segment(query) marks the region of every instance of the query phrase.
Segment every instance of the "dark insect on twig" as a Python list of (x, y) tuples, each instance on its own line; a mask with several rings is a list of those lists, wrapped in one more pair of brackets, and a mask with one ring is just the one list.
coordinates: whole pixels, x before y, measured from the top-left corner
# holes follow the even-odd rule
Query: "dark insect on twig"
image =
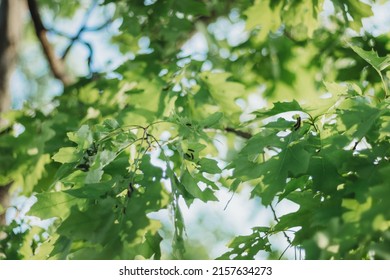
[(86, 151), (86, 152), (88, 156), (92, 156), (97, 154), (98, 147), (99, 146), (95, 144), (95, 142), (93, 142), (93, 143)]
[(75, 167), (81, 170), (81, 171), (85, 172), (89, 171), (89, 169), (90, 167), (88, 163), (81, 163)]
[(190, 123), (186, 123), (186, 126), (191, 127), (192, 125)]
[(195, 151), (192, 149), (188, 149), (188, 153), (185, 153), (186, 156), (192, 160), (194, 159), (194, 155), (193, 154)]
[(93, 160), (92, 157), (96, 155), (97, 154), (99, 145), (94, 142), (93, 142), (91, 146), (85, 151), (80, 164), (79, 164), (75, 167), (78, 168), (82, 171), (85, 172), (89, 171), (90, 166)]
[(356, 141), (354, 144), (353, 148), (352, 149), (354, 152), (356, 150), (359, 143), (359, 141)]
[(298, 115), (297, 120), (293, 127), (294, 131), (297, 131), (301, 126), (301, 117), (299, 116)]
[(191, 159), (194, 159), (193, 154), (185, 153), (186, 156)]

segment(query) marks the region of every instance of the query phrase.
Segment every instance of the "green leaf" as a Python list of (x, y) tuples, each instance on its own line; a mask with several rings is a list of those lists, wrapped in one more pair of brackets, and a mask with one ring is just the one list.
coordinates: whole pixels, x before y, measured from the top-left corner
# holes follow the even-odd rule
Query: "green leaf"
[(152, 234), (151, 232), (147, 232), (145, 235), (145, 240), (144, 245), (140, 254), (141, 254), (146, 258), (150, 258), (152, 257), (157, 260), (162, 258), (161, 257), (161, 250), (160, 246), (163, 239), (160, 235), (159, 233)]
[(376, 107), (373, 107), (369, 104), (362, 98), (355, 98), (352, 102), (346, 109), (341, 109), (340, 113), (342, 122), (345, 124), (345, 130), (351, 135), (356, 138), (360, 139), (365, 136), (376, 126), (380, 116), (385, 112)]
[(284, 7), (282, 15), (284, 23), (291, 29), (290, 33), (299, 38), (312, 37), (314, 32), (319, 26), (320, 22), (319, 21), (318, 16), (320, 12), (323, 8), (323, 1), (319, 0), (315, 1), (298, 1), (288, 2)]
[(373, 67), (376, 71), (380, 72), (386, 69), (390, 66), (390, 55), (388, 55), (384, 57), (379, 57), (377, 53), (373, 50), (369, 51), (364, 50), (359, 47), (353, 45), (349, 45), (356, 53)]
[(85, 178), (85, 184), (91, 184), (100, 182), (101, 179), (103, 175), (104, 171), (100, 169), (95, 169), (87, 172), (87, 174)]
[(57, 162), (64, 163), (70, 163), (78, 161), (80, 159), (80, 155), (76, 148), (72, 147), (67, 147), (63, 148), (60, 148), (58, 152), (57, 153), (53, 155), (52, 159)]
[(261, 186), (261, 190), (259, 190), (259, 195), (262, 199), (262, 203), (265, 205), (269, 205), (277, 193), (281, 192), (285, 188), (287, 179), (291, 176), (296, 177), (305, 174), (309, 165), (310, 155), (304, 148), (303, 144), (295, 144), (283, 150), (281, 153), (260, 165), (258, 177), (263, 176)]
[(349, 210), (343, 214), (343, 220), (348, 223), (349, 222), (358, 222), (361, 218), (362, 214), (371, 208), (373, 202), (371, 196), (366, 199), (368, 200), (363, 203), (359, 203), (357, 200), (353, 199), (344, 199), (342, 200), (342, 204), (341, 206)]
[(112, 188), (114, 184), (112, 181), (108, 181), (110, 182), (105, 182), (90, 184), (86, 184), (79, 188), (74, 188), (67, 190), (63, 191), (66, 193), (78, 198), (98, 199), (99, 198), (106, 195)]
[(76, 207), (71, 208), (70, 216), (63, 222), (57, 230), (59, 234), (68, 238), (75, 240), (87, 240), (91, 242), (102, 242), (104, 238), (107, 238), (107, 235), (111, 228), (115, 227), (114, 222), (115, 217), (113, 211), (111, 210), (114, 204), (113, 198), (107, 200), (101, 201), (96, 205), (88, 207), (87, 211), (81, 211)]
[[(249, 139), (239, 153), (238, 157), (243, 157), (247, 160), (251, 162), (258, 161), (261, 154), (263, 154), (266, 147), (284, 145), (280, 141), (280, 139), (273, 130), (269, 129), (270, 130), (264, 130), (256, 134)], [(234, 164), (234, 160), (233, 163), (236, 167), (240, 168), (240, 164)]]
[(381, 78), (382, 81), (382, 85), (385, 92), (385, 97), (388, 96), (388, 83), (386, 80), (386, 76), (383, 75), (381, 71), (387, 69), (390, 64), (390, 56), (388, 55), (385, 57), (379, 57), (377, 53), (372, 50), (373, 51), (366, 51), (356, 46), (350, 45), (351, 48), (361, 57), (373, 67), (377, 72)]
[(228, 246), (231, 250), (216, 259), (225, 260), (233, 259), (238, 260), (253, 260), (257, 254), (261, 251), (271, 252), (271, 245), (268, 238), (266, 233), (270, 230), (268, 227), (256, 227), (252, 229), (253, 234), (246, 236), (237, 236), (230, 242)]
[(114, 130), (120, 127), (119, 123), (114, 119), (106, 119), (105, 121), (104, 119), (103, 126), (104, 126), (110, 130)]
[[(327, 194), (335, 192), (335, 187), (341, 183), (342, 183), (342, 179), (338, 171), (337, 161), (338, 157), (345, 158), (345, 151), (336, 151), (332, 152), (325, 150), (310, 159), (309, 173), (312, 177), (313, 181), (313, 190), (319, 190), (324, 193)], [(329, 155), (326, 153), (330, 153)]]
[(32, 160), (33, 164), (30, 165), (30, 169), (26, 171), (26, 174), (24, 180), (24, 187), (23, 192), (27, 194), (31, 194), (31, 193), (34, 189), (34, 188), (38, 183), (41, 178), (44, 177), (47, 172), (47, 168), (46, 170), (47, 165), (51, 162), (49, 154), (43, 154), (33, 158)]
[(295, 111), (299, 111), (304, 112), (304, 111), (296, 100), (292, 100), (294, 101), (286, 102), (277, 102), (273, 104), (273, 108), (269, 109), (265, 109), (253, 112), (256, 116), (256, 117), (260, 119), (277, 115), (277, 114), (290, 112)]
[(200, 74), (201, 79), (207, 84), (211, 96), (217, 105), (219, 105), (221, 109), (226, 115), (231, 116), (241, 111), (240, 107), (235, 103), (236, 99), (243, 96), (245, 93), (245, 89), (244, 85), (237, 82), (232, 82), (227, 79), (232, 75), (228, 73), (222, 73), (204, 72)]
[(223, 115), (223, 113), (219, 112), (217, 112), (213, 114), (204, 119), (199, 122), (199, 125), (205, 128), (210, 128), (216, 126), (221, 119), (222, 119)]
[(99, 153), (96, 161), (98, 164), (99, 168), (102, 168), (108, 165), (113, 161), (114, 161), (117, 155), (117, 153), (113, 151), (105, 150), (100, 153)]
[(29, 215), (36, 216), (42, 219), (47, 219), (55, 217), (63, 219), (69, 214), (71, 206), (77, 204), (80, 200), (63, 192), (48, 192), (36, 195), (38, 201), (33, 205), (28, 213)]
[[(183, 198), (188, 206), (190, 206), (192, 203), (194, 199), (194, 197), (190, 192), (189, 193), (185, 187), (179, 180), (175, 174), (168, 174), (169, 178), (170, 178), (173, 189), (179, 193)], [(171, 171), (168, 171), (168, 173), (171, 173)]]
[(217, 199), (213, 193), (213, 191), (208, 188), (206, 188), (202, 191), (199, 187), (196, 180), (190, 174), (187, 169), (183, 174), (181, 178), (181, 181), (186, 190), (189, 193), (195, 198), (199, 198), (201, 200), (205, 202), (210, 201), (217, 201)]
[(217, 161), (212, 159), (204, 158), (202, 158), (198, 163), (200, 166), (199, 170), (200, 172), (204, 172), (212, 174), (219, 174), (223, 171), (218, 167)]
[(343, 85), (341, 85), (335, 82), (328, 82), (324, 81), (324, 84), (327, 90), (331, 93), (335, 94), (336, 96), (340, 96), (347, 95), (348, 91), (348, 87)]
[[(58, 259), (56, 260), (66, 259), (70, 249), (71, 249), (72, 241), (71, 239), (64, 236), (60, 236), (54, 240), (49, 240), (51, 241), (50, 243), (52, 244), (44, 244), (47, 246), (51, 245), (52, 247), (53, 245), (53, 250), (49, 252), (50, 259)], [(48, 258), (46, 257), (46, 255), (44, 259)], [(41, 253), (40, 250), (39, 253)]]
[[(281, 18), (282, 10), (281, 12), (282, 7), (281, 3), (271, 6), (271, 0), (256, 0), (253, 6), (252, 6), (245, 11), (244, 14), (247, 18), (246, 23), (246, 30), (252, 30), (255, 28), (260, 27), (260, 31), (257, 36), (257, 39), (261, 42), (265, 40), (271, 30), (274, 32), (279, 28), (282, 23)], [(263, 16), (259, 16), (260, 13)]]
[(306, 186), (310, 176), (306, 175), (298, 178), (294, 178), (286, 184), (285, 188), (283, 192), (278, 198), (278, 202), (279, 202), (284, 199), (292, 192), (298, 189), (304, 189)]
[[(360, 1), (346, 1), (332, 0), (333, 3), (337, 6), (341, 7), (341, 8), (345, 14), (349, 13), (348, 14), (354, 19), (350, 21), (349, 22), (351, 26), (355, 31), (359, 32), (362, 27), (362, 19), (368, 17), (373, 16), (373, 13), (370, 5), (362, 2)], [(347, 16), (344, 17), (347, 18)]]
[(86, 149), (91, 146), (93, 142), (93, 138), (92, 133), (87, 125), (82, 125), (78, 131), (76, 132), (68, 132), (67, 135), (69, 139), (70, 140), (75, 143), (78, 144), (79, 148), (79, 149), (83, 150)]

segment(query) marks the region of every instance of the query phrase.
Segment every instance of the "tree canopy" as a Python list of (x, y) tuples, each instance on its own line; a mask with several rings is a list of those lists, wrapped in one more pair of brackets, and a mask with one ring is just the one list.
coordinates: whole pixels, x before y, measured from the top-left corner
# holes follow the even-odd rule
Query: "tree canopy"
[[(0, 186), (11, 185), (10, 193), (37, 198), (26, 217), (2, 226), (3, 236), (0, 241), (0, 259), (136, 259), (185, 258), (188, 235), (182, 209), (196, 202), (219, 201), (218, 191), (225, 188), (233, 195), (250, 188), (251, 199), (259, 198), (258, 209), (268, 208), (273, 220), (250, 229), (251, 233), (234, 237), (218, 259), (284, 258), (284, 252), (274, 247), (272, 236), (279, 235), (287, 240), (288, 247), (302, 250), (306, 259), (390, 259), (390, 170), (389, 33), (379, 34), (363, 27), (363, 19), (373, 16), (372, 5), (385, 5), (384, 1), (294, 1), (246, 0), (232, 1), (174, 0), (36, 1), (28, 0), (30, 16), (25, 25), (21, 44), (38, 46), (40, 63), (20, 50), (18, 70), (24, 74), (31, 89), (30, 102), (25, 102), (21, 108), (2, 112), (0, 132)], [(115, 65), (96, 67), (96, 41), (93, 45), (85, 34), (105, 31), (110, 41), (100, 43), (117, 49), (122, 59)], [(82, 22), (74, 34), (67, 34), (60, 29), (78, 17)], [(165, 209), (172, 222), (172, 229), (164, 229), (157, 214)], [(77, 45), (86, 52), (85, 59), (74, 64), (68, 54), (77, 51)], [(278, 207), (286, 200), (298, 209), (279, 216)], [(35, 224), (28, 216), (51, 220), (46, 228)], [(162, 252), (161, 242), (169, 238), (170, 254)], [(43, 63), (45, 71), (36, 73), (31, 69)], [(77, 68), (81, 65), (88, 70), (80, 75)], [(198, 44), (202, 44), (202, 51), (195, 52)], [(62, 93), (53, 97), (56, 88)], [(96, 25), (89, 25), (94, 16)]]

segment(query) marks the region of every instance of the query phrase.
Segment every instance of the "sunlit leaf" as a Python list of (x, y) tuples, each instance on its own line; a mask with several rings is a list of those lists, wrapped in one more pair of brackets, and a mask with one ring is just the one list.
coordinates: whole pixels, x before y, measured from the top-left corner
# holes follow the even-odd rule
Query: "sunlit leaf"
[(390, 56), (388, 55), (384, 57), (379, 57), (377, 53), (373, 50), (369, 51), (364, 50), (358, 46), (350, 45), (351, 48), (362, 58), (367, 62), (376, 70), (379, 72), (384, 70), (387, 69), (390, 65)]
[(67, 194), (63, 192), (49, 192), (47, 193), (37, 194), (36, 196), (38, 201), (33, 205), (28, 213), (30, 215), (36, 216), (42, 219), (57, 218), (62, 218), (66, 217), (69, 213), (71, 206), (76, 205), (79, 201), (78, 199)]
[(66, 147), (64, 148), (60, 148), (60, 150), (51, 158), (55, 161), (62, 163), (70, 163), (78, 161), (80, 159), (80, 155), (74, 147)]

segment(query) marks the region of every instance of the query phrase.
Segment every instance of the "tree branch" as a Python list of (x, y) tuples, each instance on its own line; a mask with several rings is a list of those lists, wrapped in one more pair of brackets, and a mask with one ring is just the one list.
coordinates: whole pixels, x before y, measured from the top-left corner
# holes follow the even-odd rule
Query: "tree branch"
[(245, 139), (250, 139), (253, 135), (251, 133), (238, 130), (234, 128), (230, 127), (226, 127), (225, 130), (227, 132), (233, 133)]
[(64, 64), (63, 60), (59, 59), (56, 55), (52, 46), (47, 38), (47, 30), (44, 26), (41, 19), (36, 1), (37, 0), (27, 0), (29, 9), (31, 16), (35, 29), (36, 34), (41, 44), (44, 53), (46, 57), (51, 70), (55, 78), (59, 79), (65, 86), (71, 84), (72, 80), (66, 72), (65, 64)]
[(80, 40), (80, 44), (81, 43), (88, 49), (89, 53), (87, 62), (89, 71), (91, 76), (93, 76), (95, 72), (94, 71), (92, 67), (92, 65), (94, 53), (93, 49), (91, 44), (85, 41)]
[(62, 56), (62, 59), (66, 59), (65, 58), (73, 46), (75, 41), (79, 40), (79, 39), (82, 34), (87, 28), (87, 24), (90, 16), (92, 12), (98, 3), (99, 2), (95, 0), (89, 8), (84, 15), (81, 26), (77, 34), (71, 38), (71, 40), (68, 46), (65, 50)]
[[(282, 231), (283, 234), (287, 240), (289, 244), (289, 245), (286, 249), (282, 254), (280, 257), (281, 258), (287, 249), (288, 248), (291, 246), (292, 246), (292, 242), (290, 238), (286, 233), (285, 231)], [(269, 205), (273, 214), (274, 218), (274, 219), (278, 224), (280, 221), (278, 217), (277, 218), (276, 212), (271, 203), (270, 205)]]
[(84, 31), (90, 32), (94, 32), (99, 31), (103, 29), (109, 25), (113, 22), (113, 19), (111, 18), (109, 19), (108, 19), (103, 23), (100, 25), (95, 26), (91, 27), (88, 27), (84, 28)]

